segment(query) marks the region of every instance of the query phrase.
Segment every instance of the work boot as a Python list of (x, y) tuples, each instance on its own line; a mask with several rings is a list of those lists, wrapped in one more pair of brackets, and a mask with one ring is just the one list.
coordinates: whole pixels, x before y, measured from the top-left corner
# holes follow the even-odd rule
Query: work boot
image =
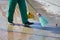
[(35, 23), (30, 22), (26, 22), (25, 24), (24, 22), (24, 27), (27, 27), (32, 28), (29, 26)]
[(35, 23), (30, 22), (27, 22), (23, 24), (27, 25), (31, 25)]

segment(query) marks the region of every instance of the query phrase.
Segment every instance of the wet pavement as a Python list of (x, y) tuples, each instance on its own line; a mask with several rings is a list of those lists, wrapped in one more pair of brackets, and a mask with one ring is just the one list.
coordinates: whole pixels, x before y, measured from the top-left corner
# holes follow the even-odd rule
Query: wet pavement
[[(7, 4), (5, 5), (6, 4), (1, 4), (5, 2), (6, 3), (8, 2), (6, 1), (3, 2), (3, 0), (0, 5), (1, 5), (0, 8), (0, 40), (60, 40), (60, 27), (51, 26), (45, 27), (41, 27), (41, 25), (40, 24), (35, 22), (35, 24), (30, 26), (32, 27), (30, 28), (22, 26), (18, 25), (20, 26), (16, 25), (12, 25), (8, 24), (7, 18)], [(16, 7), (17, 12), (16, 10), (15, 12), (14, 19), (15, 24), (16, 23), (22, 24), (21, 16), (20, 15), (18, 11), (19, 11)], [(6, 8), (4, 8), (5, 6)], [(4, 10), (5, 10), (5, 11), (4, 12)], [(17, 13), (18, 12), (18, 15)]]

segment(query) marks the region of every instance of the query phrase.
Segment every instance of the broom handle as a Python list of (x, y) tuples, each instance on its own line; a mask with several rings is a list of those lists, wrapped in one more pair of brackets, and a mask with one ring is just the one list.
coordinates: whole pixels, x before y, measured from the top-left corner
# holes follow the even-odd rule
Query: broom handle
[(34, 16), (35, 14), (35, 18), (38, 22), (39, 21), (39, 17), (36, 15), (37, 11), (33, 6), (34, 5), (30, 5), (32, 4), (27, 0), (25, 1), (34, 9), (35, 13)]

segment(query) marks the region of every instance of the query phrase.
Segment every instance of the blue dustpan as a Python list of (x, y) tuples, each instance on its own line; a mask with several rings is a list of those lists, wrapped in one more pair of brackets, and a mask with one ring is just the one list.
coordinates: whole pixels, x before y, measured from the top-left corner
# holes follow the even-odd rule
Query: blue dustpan
[(45, 17), (41, 16), (40, 15), (39, 20), (40, 22), (43, 27), (47, 25), (48, 23), (47, 19)]

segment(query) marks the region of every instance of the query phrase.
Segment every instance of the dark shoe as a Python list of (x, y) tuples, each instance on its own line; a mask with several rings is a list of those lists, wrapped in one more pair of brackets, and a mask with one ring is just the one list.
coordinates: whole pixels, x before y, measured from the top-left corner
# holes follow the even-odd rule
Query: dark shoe
[(30, 22), (26, 22), (25, 24), (24, 22), (24, 27), (32, 28), (29, 26), (35, 23)]
[(32, 28), (29, 26), (29, 25), (24, 25), (24, 27)]
[(27, 25), (31, 25), (35, 23), (30, 22), (27, 22), (23, 24)]

